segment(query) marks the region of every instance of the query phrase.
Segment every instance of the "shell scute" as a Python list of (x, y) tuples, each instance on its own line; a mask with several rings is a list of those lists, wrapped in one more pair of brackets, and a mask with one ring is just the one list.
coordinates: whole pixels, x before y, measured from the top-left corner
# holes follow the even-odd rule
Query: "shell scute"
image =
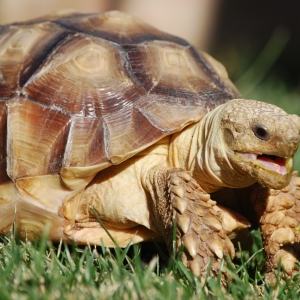
[(134, 151), (142, 146), (145, 148), (153, 143), (152, 141), (161, 138), (162, 134), (161, 130), (160, 130), (151, 124), (148, 118), (135, 107), (123, 107), (125, 108), (113, 114), (109, 114), (102, 119), (106, 125), (109, 136), (109, 144), (107, 148), (108, 152), (108, 156), (113, 164), (118, 163), (134, 155)]
[(151, 94), (151, 97), (145, 97), (140, 99), (136, 104), (137, 109), (145, 116), (154, 127), (159, 129), (165, 135), (169, 134), (182, 128), (201, 119), (208, 111), (207, 107), (205, 105), (204, 101), (197, 99), (196, 100), (192, 99), (178, 98), (170, 96)]
[(48, 174), (59, 173), (62, 166), (63, 157), (68, 135), (71, 117), (57, 110), (52, 109), (27, 100), (23, 98), (17, 98), (8, 102), (8, 116), (7, 129), (8, 133), (7, 146), (8, 151), (7, 156), (7, 172), (11, 179), (15, 179), (35, 175), (44, 175)]
[(61, 29), (57, 25), (49, 23), (44, 23), (31, 26), (24, 26), (20, 27), (12, 26), (7, 28), (0, 36), (0, 98), (7, 98), (13, 96), (19, 88), (23, 86), (32, 75), (51, 50), (66, 34), (65, 30)]
[(48, 106), (55, 106), (71, 114), (85, 115), (91, 117), (99, 117), (117, 111), (133, 99), (141, 95), (141, 88), (134, 84), (130, 78), (126, 73), (123, 66), (122, 57), (118, 49), (106, 41), (92, 37), (86, 37), (80, 34), (78, 34), (65, 40), (48, 59), (45, 64), (26, 85), (24, 92), (32, 99)]
[(65, 154), (64, 167), (87, 166), (95, 164), (99, 164), (106, 161), (108, 162), (108, 159), (106, 155), (103, 133), (103, 125), (101, 119), (89, 118), (80, 116), (72, 118), (71, 128)]
[(209, 66), (205, 60), (199, 55), (195, 54), (192, 46), (186, 47), (176, 44), (164, 41), (152, 41), (143, 44), (131, 45), (126, 45), (123, 47), (127, 50), (132, 69), (135, 76), (148, 93), (164, 95), (182, 98), (192, 99), (192, 101), (202, 100), (212, 100), (212, 95), (214, 100), (218, 100), (216, 106), (230, 97), (234, 99), (235, 95), (228, 89), (226, 90), (224, 85)]

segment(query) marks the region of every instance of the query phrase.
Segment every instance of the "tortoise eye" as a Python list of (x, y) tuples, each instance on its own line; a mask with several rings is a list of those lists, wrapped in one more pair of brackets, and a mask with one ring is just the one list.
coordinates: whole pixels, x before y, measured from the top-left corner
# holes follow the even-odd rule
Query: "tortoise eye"
[(264, 141), (268, 141), (270, 138), (270, 136), (266, 127), (262, 125), (258, 124), (255, 124), (252, 126), (252, 130), (255, 136), (260, 139)]

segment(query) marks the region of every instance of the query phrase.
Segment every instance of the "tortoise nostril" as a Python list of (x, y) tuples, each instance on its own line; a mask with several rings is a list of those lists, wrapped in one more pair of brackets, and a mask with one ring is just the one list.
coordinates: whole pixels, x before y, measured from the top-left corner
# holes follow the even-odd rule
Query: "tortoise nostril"
[(252, 126), (252, 130), (255, 136), (260, 139), (264, 141), (268, 141), (270, 138), (270, 136), (266, 127), (260, 124), (255, 124)]

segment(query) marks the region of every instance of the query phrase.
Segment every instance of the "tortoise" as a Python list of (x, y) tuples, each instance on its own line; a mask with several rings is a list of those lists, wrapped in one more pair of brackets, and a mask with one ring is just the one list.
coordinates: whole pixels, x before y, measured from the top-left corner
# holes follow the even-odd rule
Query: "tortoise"
[[(172, 253), (172, 231), (176, 225), (176, 251), (183, 245), (182, 261), (196, 276), (204, 276), (212, 258), (212, 272), (217, 272), (224, 255), (234, 256), (234, 248), (230, 238), (244, 236), (251, 223), (261, 228), (267, 260), (267, 270), (272, 271), (280, 260), (289, 275), (296, 270), (295, 262), (300, 258), (296, 248), (300, 238), (297, 228), (300, 222), (300, 181), (293, 169), (293, 158), (299, 142), (300, 118), (270, 104), (253, 100), (244, 100), (229, 78), (224, 67), (218, 62), (183, 39), (160, 31), (134, 17), (117, 11), (98, 14), (56, 13), (26, 22), (0, 26), (0, 150), (1, 154), (0, 183), (0, 229), (2, 234), (7, 234), (13, 226), (21, 238), (34, 239), (47, 231), (49, 239), (114, 247), (116, 243), (121, 246), (153, 239), (163, 240)], [(115, 242), (105, 233), (107, 228)], [(97, 220), (102, 220), (104, 227)]]

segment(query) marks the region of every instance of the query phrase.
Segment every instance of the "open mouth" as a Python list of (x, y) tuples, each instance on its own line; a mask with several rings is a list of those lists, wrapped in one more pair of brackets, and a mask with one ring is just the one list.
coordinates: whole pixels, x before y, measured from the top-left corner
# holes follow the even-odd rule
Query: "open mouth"
[(251, 161), (256, 164), (260, 165), (266, 169), (273, 171), (281, 175), (285, 175), (291, 171), (293, 164), (293, 159), (291, 158), (286, 158), (273, 155), (260, 154), (246, 153), (238, 153), (243, 159), (247, 161)]
[(279, 156), (267, 155), (263, 155), (265, 154), (261, 155), (257, 155), (257, 161), (259, 162), (267, 168), (280, 174), (283, 175), (287, 174), (287, 158), (277, 157)]

